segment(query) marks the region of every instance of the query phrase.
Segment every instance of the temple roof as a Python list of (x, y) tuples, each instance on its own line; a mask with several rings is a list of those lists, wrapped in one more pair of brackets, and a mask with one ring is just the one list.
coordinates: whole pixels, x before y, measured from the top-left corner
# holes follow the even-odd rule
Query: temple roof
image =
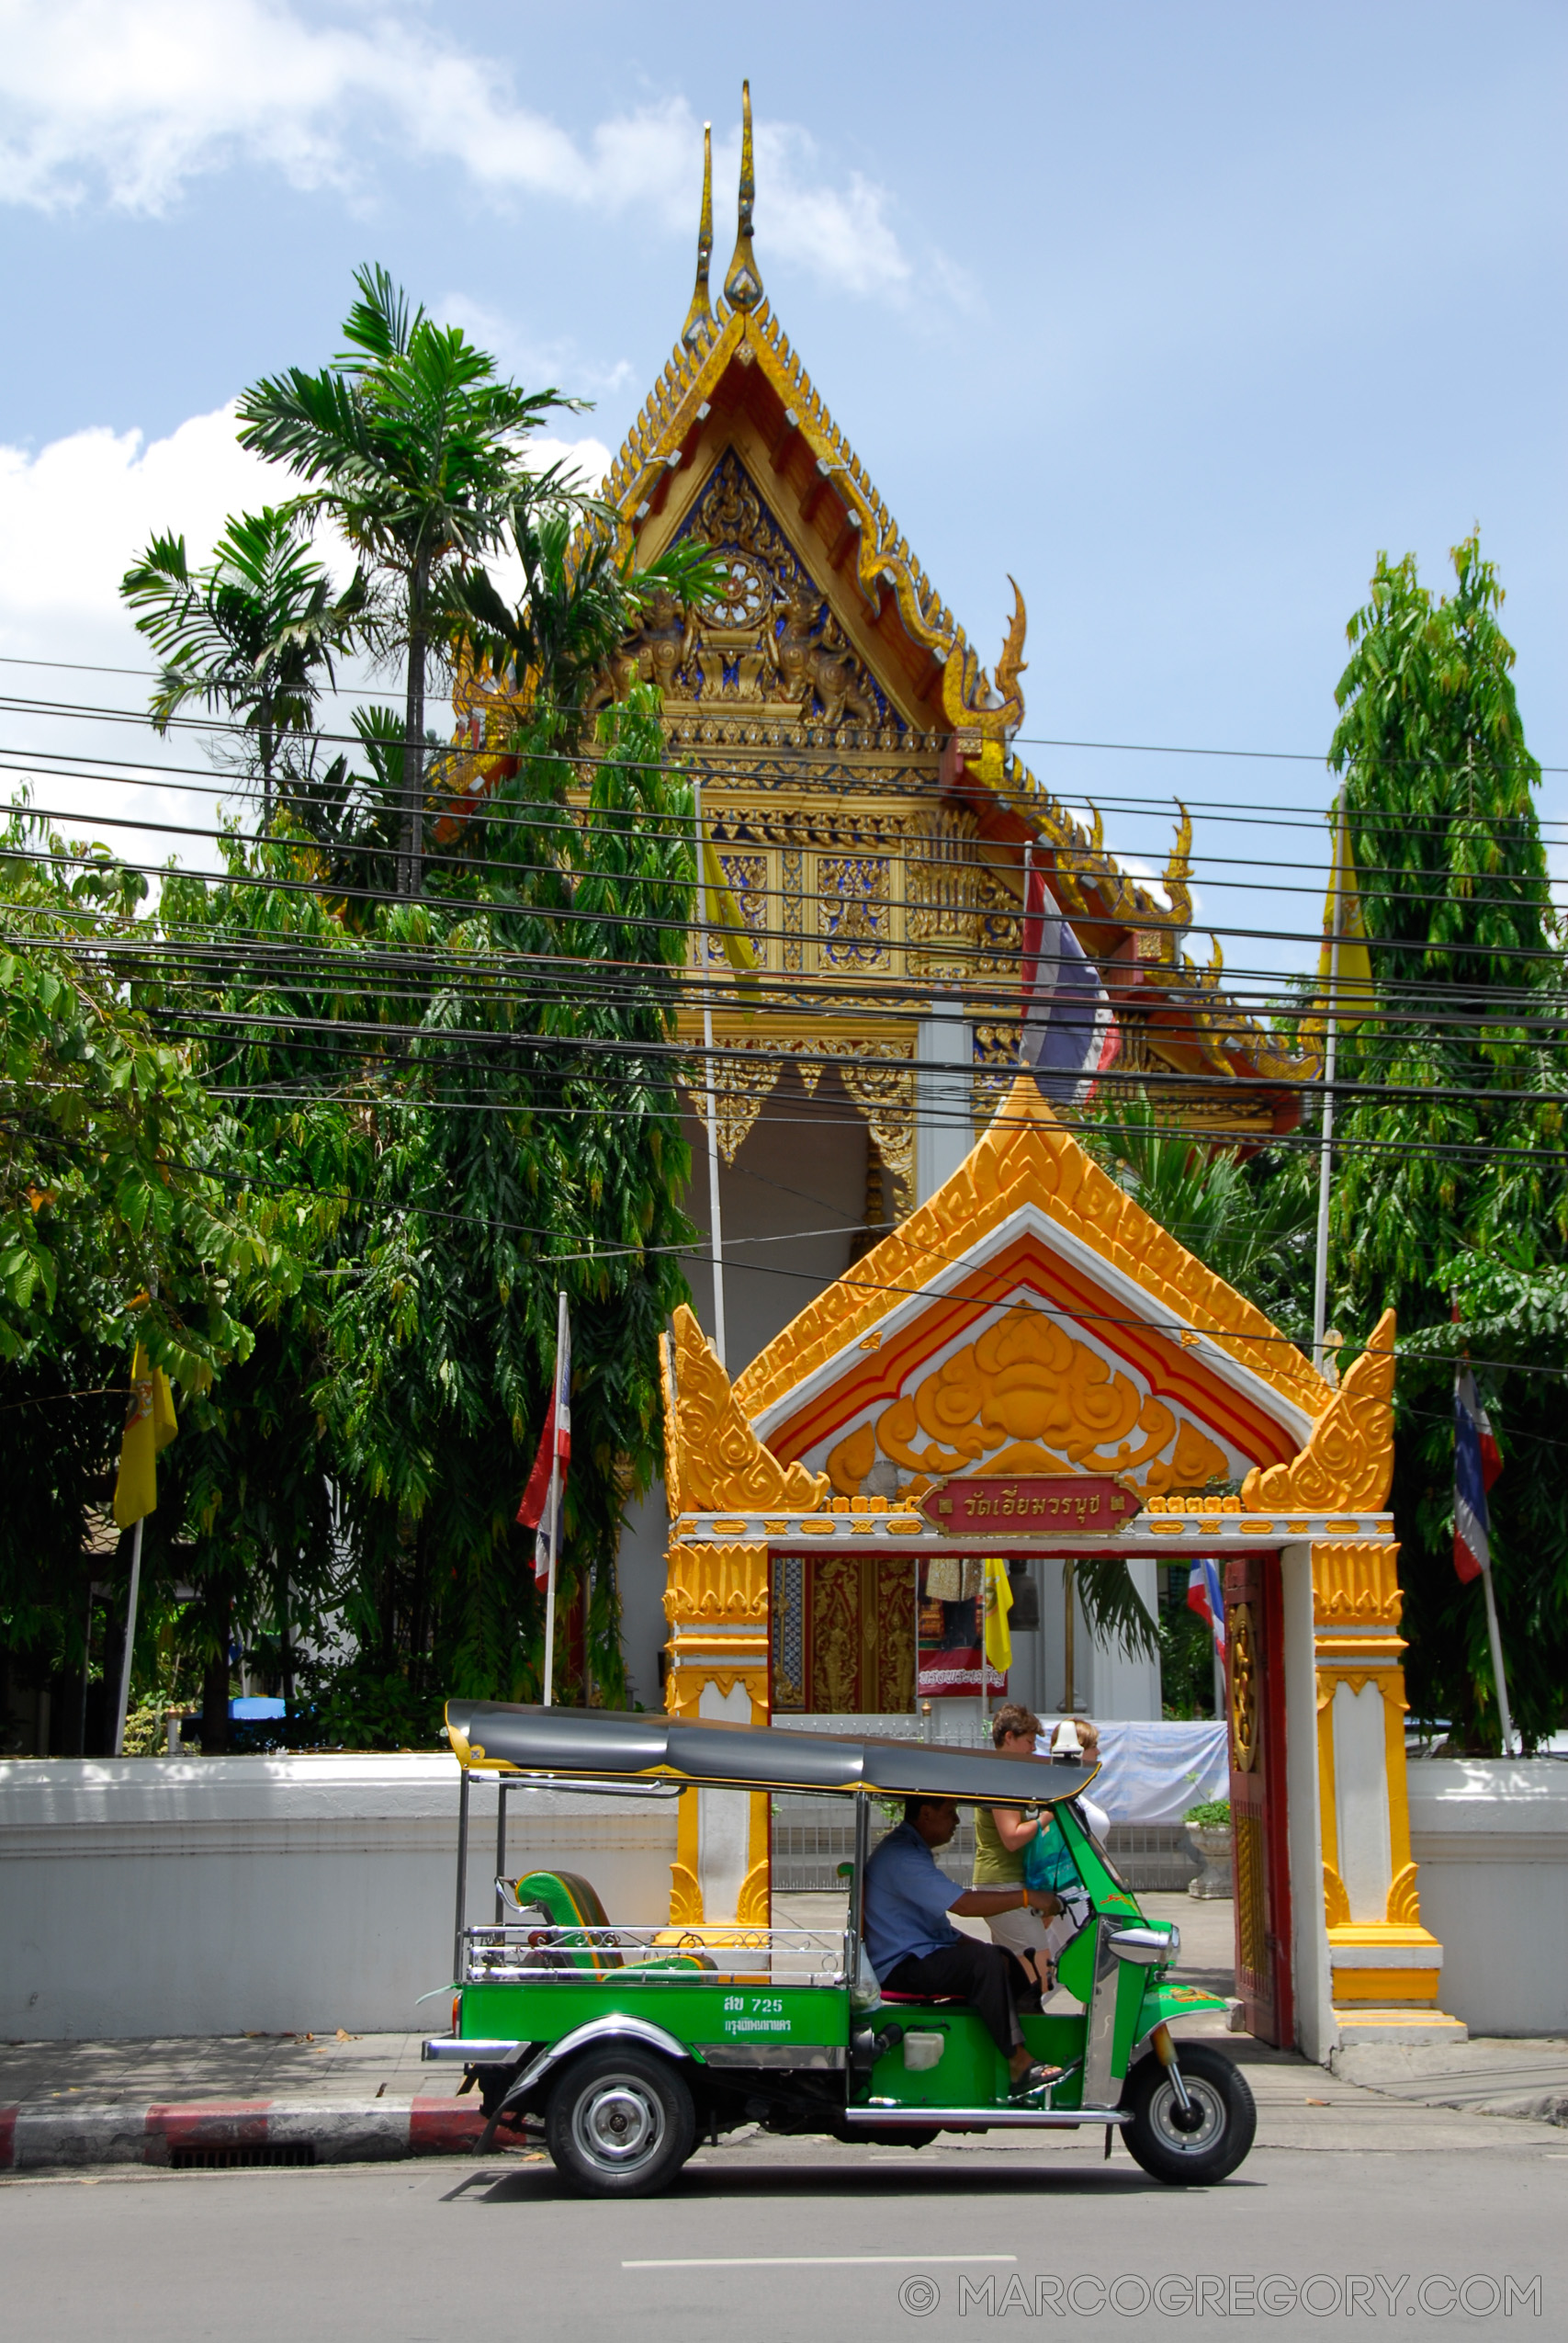
[[(901, 747), (931, 753), (933, 794), (975, 814), (987, 850), (1015, 861), (1027, 840), (1043, 848), (1054, 888), (1091, 957), (1125, 963), (1125, 981), (1143, 988), (1143, 1009), (1193, 1072), (1271, 1079), (1302, 1072), (1264, 1028), (1224, 995), (1222, 954), (1199, 967), (1180, 950), (1191, 923), (1190, 821), (1183, 808), (1163, 880), (1164, 901), (1123, 870), (1106, 848), (1099, 812), (1087, 829), (1030, 769), (1010, 745), (1024, 721), (1025, 602), (1012, 581), (1013, 610), (993, 672), (986, 670), (818, 389), (765, 292), (751, 241), (754, 180), (749, 87), (746, 91), (738, 239), (721, 295), (710, 301), (707, 273), (713, 241), (710, 151), (706, 150), (695, 287), (682, 333), (609, 470), (601, 494), (617, 515), (621, 547), (645, 563), (700, 520), (699, 506), (727, 459), (738, 459), (780, 515), (785, 533), (826, 593), (841, 644), (863, 660), (897, 722)], [(1283, 1111), (1258, 1097), (1249, 1104), (1278, 1129), (1296, 1120), (1293, 1099)], [(671, 733), (683, 748), (701, 749), (701, 730), (675, 723)]]
[[(736, 243), (716, 300), (708, 286), (713, 241), (711, 139), (706, 139), (694, 288), (681, 334), (602, 483), (603, 514), (589, 524), (645, 567), (682, 535), (705, 538), (728, 565), (729, 600), (686, 609), (669, 594), (650, 609), (602, 685), (606, 701), (639, 676), (660, 687), (671, 745), (704, 780), (716, 843), (752, 860), (761, 877), (731, 873), (762, 926), (791, 925), (778, 851), (804, 834), (725, 826), (741, 794), (819, 823), (823, 852), (845, 852), (824, 808), (854, 797), (866, 853), (913, 855), (936, 909), (903, 934), (901, 905), (852, 914), (880, 924), (879, 955), (773, 943), (773, 1012), (799, 1021), (784, 979), (793, 971), (955, 981), (1015, 986), (1022, 852), (1031, 843), (1084, 949), (1101, 969), (1125, 1024), (1121, 1066), (1188, 1126), (1258, 1141), (1299, 1121), (1299, 1080), (1313, 1070), (1224, 994), (1220, 950), (1200, 967), (1182, 949), (1191, 923), (1190, 818), (1181, 814), (1159, 896), (1122, 869), (1105, 845), (1099, 812), (1087, 828), (1029, 769), (1012, 745), (1024, 719), (1025, 607), (1017, 585), (1002, 646), (989, 672), (934, 585), (808, 374), (766, 294), (752, 239), (755, 175), (747, 87)], [(503, 765), (509, 698), (486, 678), (464, 675), (454, 696), (468, 755), (453, 760), (457, 800)], [(967, 941), (943, 959), (921, 939), (947, 935), (954, 908)], [(944, 857), (964, 866), (945, 895)], [(1003, 1035), (999, 1063), (1016, 1054)]]

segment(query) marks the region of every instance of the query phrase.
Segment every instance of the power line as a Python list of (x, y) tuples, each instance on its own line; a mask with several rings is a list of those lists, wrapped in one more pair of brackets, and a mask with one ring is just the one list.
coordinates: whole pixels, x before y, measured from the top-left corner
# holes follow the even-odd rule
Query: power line
[[(387, 1213), (512, 1235), (553, 1238), (561, 1232), (546, 1225), (497, 1220), (415, 1199), (395, 1200), (327, 1187), (312, 1179), (269, 1183), (244, 1172), (216, 1173), (209, 1167), (186, 1163), (178, 1167), (226, 1184), (283, 1196), (309, 1194), (371, 1217)], [(1300, 1350), (1293, 1339), (1265, 1322), (1265, 1331), (1252, 1326), (1195, 1325), (1175, 1318), (1167, 1322), (1113, 1312), (1055, 1307), (1037, 1297), (1000, 1305), (1004, 1314), (1024, 1316), (1040, 1315), (1063, 1325), (1086, 1324), (1161, 1333), (1178, 1340), (1192, 1331), (1218, 1342), (1245, 1341)], [(541, 1256), (535, 1267), (547, 1278), (566, 1266), (671, 1256), (703, 1257), (706, 1240), (701, 1233), (665, 1246), (612, 1242), (575, 1251), (552, 1251)], [(863, 1274), (867, 1256), (852, 1266), (852, 1283), (867, 1294), (881, 1294), (902, 1299), (918, 1298), (929, 1287), (874, 1280)], [(831, 1283), (815, 1273), (768, 1263), (746, 1263), (749, 1273), (810, 1284), (820, 1293)], [(1522, 1362), (1472, 1358), (1472, 1364), (1498, 1371), (1529, 1373), (1562, 1380), (1568, 1369)], [(919, 1247), (936, 1270), (962, 1268), (966, 1257), (928, 1245)], [(1453, 1360), (1424, 1352), (1404, 1354), (1424, 1364), (1452, 1364)], [(784, 1241), (818, 1232), (782, 1232)], [(907, 1223), (900, 1229), (908, 1243)]]
[[(580, 835), (585, 824), (614, 833), (620, 823), (630, 836), (666, 827), (671, 843), (685, 843), (693, 829), (690, 816), (660, 817), (619, 809), (576, 809), (569, 804), (520, 811), (476, 809), (475, 823), (512, 832), (570, 830)], [(1259, 875), (1248, 879), (1208, 878), (1200, 882), (1209, 889), (1254, 893), (1266, 885), (1270, 892), (1316, 896), (1324, 876), (1318, 866), (1275, 857), (1260, 865), (1251, 858), (1204, 856), (1201, 864), (1252, 870)], [(100, 827), (217, 842), (240, 836), (234, 828), (99, 811), (91, 818)], [(1363, 860), (1357, 868), (1362, 892), (1377, 894), (1379, 880), (1397, 881), (1401, 906), (1445, 903), (1452, 899), (1452, 873), (1430, 873), (1447, 883), (1427, 893), (1408, 885), (1412, 874), (1404, 865), (1369, 865)], [(397, 851), (393, 841), (357, 839), (318, 841), (312, 833), (274, 832), (264, 843), (276, 849), (317, 847), (342, 857), (389, 857)], [(1464, 898), (1467, 911), (1528, 909), (1529, 892), (1568, 886), (1568, 878), (1524, 873), (1511, 894), (1491, 895), (1472, 889)], [(450, 855), (436, 848), (422, 855), (427, 864), (469, 870), (505, 870), (508, 876), (540, 874), (557, 866), (478, 861), (469, 854)], [(28, 819), (39, 822), (78, 819), (70, 809), (28, 805)], [(796, 899), (817, 904), (841, 904), (842, 897), (831, 891), (801, 889)], [(619, 883), (634, 886), (668, 885), (669, 879), (650, 874), (626, 873)], [(719, 852), (769, 844), (736, 835), (716, 841)], [(1413, 948), (1404, 939), (1368, 937), (1370, 950)], [(1314, 883), (1305, 887), (1280, 881), (1274, 873), (1310, 871)], [(1170, 922), (1117, 916), (1115, 924), (1136, 928)], [(990, 916), (1022, 917), (1021, 898), (1016, 912), (998, 910)], [(783, 899), (783, 889), (744, 889)], [(1092, 873), (1067, 873), (1070, 877), (1095, 884)], [(781, 935), (783, 929), (756, 928), (752, 934)], [(908, 859), (920, 863), (918, 835)], [(1233, 932), (1204, 924), (1200, 932), (1220, 934)], [(299, 793), (309, 805), (309, 789)]]
[[(1322, 750), (1298, 752), (1274, 748), (1242, 748), (1214, 744), (1137, 741), (1029, 734), (1020, 731), (1010, 736), (1009, 747), (1028, 747), (1097, 753), (1131, 754), (1239, 762), (1300, 764), (1327, 768), (1328, 752)], [(58, 672), (110, 674), (157, 684), (167, 671), (27, 657), (0, 654), (0, 664)], [(147, 710), (104, 709), (93, 703), (39, 703), (42, 706), (107, 716), (116, 720), (146, 721)], [(350, 696), (362, 688), (324, 680), (317, 688), (323, 696)], [(1407, 769), (1432, 769), (1430, 759), (1403, 759), (1391, 762)], [(1568, 774), (1568, 765), (1533, 760), (1541, 773)], [(445, 703), (450, 696), (426, 688), (426, 702)], [(773, 709), (773, 719), (782, 724), (791, 720), (783, 707)], [(538, 705), (563, 708), (565, 704), (540, 699)], [(925, 737), (913, 728), (908, 728), (917, 739)], [(766, 703), (762, 720), (769, 720)]]

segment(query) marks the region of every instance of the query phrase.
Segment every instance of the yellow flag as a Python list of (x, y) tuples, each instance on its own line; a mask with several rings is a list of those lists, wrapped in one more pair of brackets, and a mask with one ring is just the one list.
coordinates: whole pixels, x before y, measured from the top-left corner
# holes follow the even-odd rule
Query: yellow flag
[[(1347, 1030), (1372, 1007), (1375, 995), (1366, 928), (1348, 825), (1341, 816), (1335, 824), (1333, 862), (1324, 916), (1324, 940), (1320, 950), (1319, 979), (1325, 998), (1340, 1010), (1340, 1031)], [(1334, 984), (1334, 938), (1337, 902), (1338, 911), (1337, 991)]]
[(704, 916), (708, 931), (720, 945), (743, 991), (754, 999), (758, 990), (760, 960), (744, 916), (728, 882), (705, 821), (701, 834), (704, 889)]
[(143, 1344), (137, 1342), (133, 1359), (131, 1400), (128, 1410), (113, 1502), (113, 1515), (118, 1527), (127, 1528), (157, 1508), (155, 1455), (175, 1437), (177, 1426), (171, 1386), (164, 1370), (150, 1368)]
[(984, 1564), (985, 1621), (985, 1655), (991, 1668), (998, 1674), (1005, 1674), (1010, 1667), (1012, 1655), (1010, 1619), (1012, 1599), (1007, 1563), (999, 1557), (987, 1558)]

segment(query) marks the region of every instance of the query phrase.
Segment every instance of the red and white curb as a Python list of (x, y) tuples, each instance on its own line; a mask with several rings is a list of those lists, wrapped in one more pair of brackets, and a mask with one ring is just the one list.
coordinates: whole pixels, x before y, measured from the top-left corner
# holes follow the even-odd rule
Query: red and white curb
[(400, 2159), (424, 2155), (458, 2154), (476, 2150), (486, 2121), (477, 2100), (415, 2099), (411, 2102), (302, 2102), (269, 2100), (214, 2100), (144, 2105), (0, 2104), (0, 2172), (121, 2164), (324, 2163)]

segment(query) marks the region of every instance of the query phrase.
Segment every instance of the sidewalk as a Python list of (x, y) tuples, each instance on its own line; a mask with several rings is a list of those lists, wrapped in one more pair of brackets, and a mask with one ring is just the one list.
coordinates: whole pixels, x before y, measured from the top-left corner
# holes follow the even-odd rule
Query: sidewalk
[(0, 2046), (0, 2173), (130, 2163), (190, 2168), (379, 2161), (423, 2155), (473, 2153), (485, 2125), (477, 2093), (458, 2097), (461, 2069), (421, 2065), (421, 2035), (396, 2034), (21, 2044)]

